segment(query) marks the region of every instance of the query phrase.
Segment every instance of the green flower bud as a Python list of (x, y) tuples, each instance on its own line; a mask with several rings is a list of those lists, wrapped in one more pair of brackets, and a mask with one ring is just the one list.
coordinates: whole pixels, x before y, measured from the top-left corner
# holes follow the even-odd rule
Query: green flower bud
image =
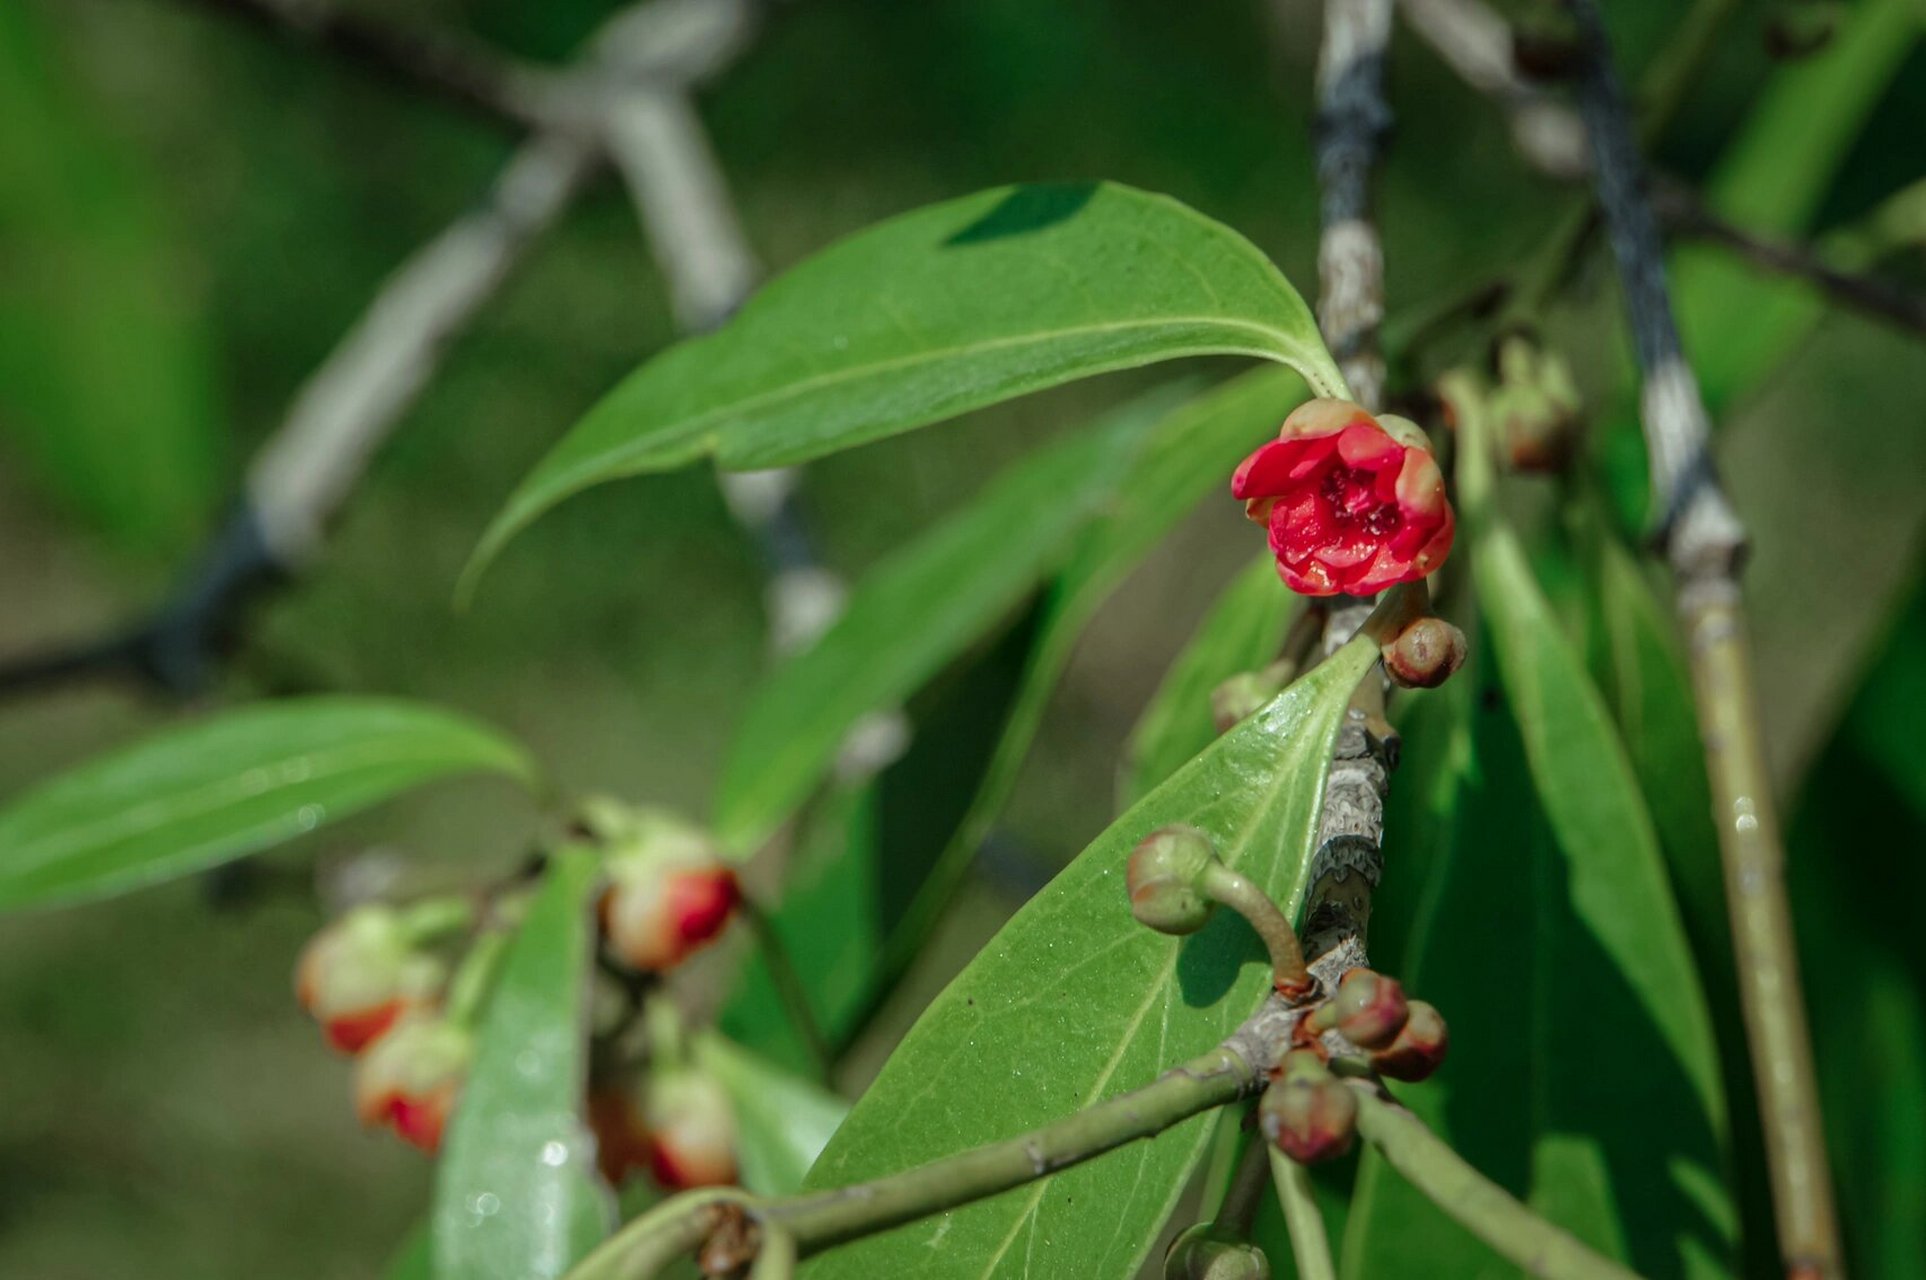
[(1331, 1002), (1333, 1027), (1348, 1040), (1364, 1049), (1382, 1049), (1390, 1045), (1408, 1020), (1409, 1005), (1397, 980), (1360, 967), (1345, 973)]
[(1215, 858), (1213, 843), (1205, 833), (1189, 826), (1173, 825), (1152, 832), (1132, 852), (1127, 863), (1127, 884), (1133, 916), (1141, 923), (1164, 934), (1185, 935), (1204, 927), (1215, 905), (1203, 891), (1202, 879)]
[(1269, 1280), (1271, 1271), (1267, 1256), (1255, 1245), (1232, 1236), (1214, 1223), (1199, 1223), (1188, 1228), (1173, 1241), (1165, 1257), (1164, 1280)]
[(1358, 1105), (1350, 1089), (1333, 1076), (1312, 1050), (1295, 1050), (1288, 1054), (1259, 1104), (1260, 1127), (1266, 1139), (1299, 1163), (1310, 1164), (1337, 1158), (1350, 1149), (1355, 1137)]

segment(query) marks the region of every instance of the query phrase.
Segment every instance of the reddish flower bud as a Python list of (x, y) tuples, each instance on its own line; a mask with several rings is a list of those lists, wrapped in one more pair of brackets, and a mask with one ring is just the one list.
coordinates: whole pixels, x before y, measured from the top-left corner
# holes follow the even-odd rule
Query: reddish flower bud
[(1330, 1003), (1333, 1027), (1348, 1040), (1364, 1049), (1384, 1048), (1390, 1044), (1407, 1021), (1409, 1006), (1399, 983), (1395, 979), (1359, 967), (1344, 974)]
[(444, 976), (441, 963), (412, 949), (402, 917), (388, 905), (372, 904), (354, 909), (318, 933), (306, 946), (296, 967), (296, 995), (302, 1006), (321, 1023), (330, 1045), (344, 1053), (357, 1054), (405, 1015), (430, 1003)]
[(1133, 916), (1145, 926), (1166, 934), (1185, 935), (1204, 927), (1215, 905), (1203, 892), (1202, 877), (1216, 856), (1210, 838), (1200, 830), (1182, 825), (1171, 825), (1153, 832), (1134, 848), (1127, 863), (1126, 878)]
[(656, 1075), (649, 1082), (643, 1105), (643, 1123), (647, 1133), (649, 1163), (655, 1179), (667, 1188), (677, 1190), (694, 1187), (733, 1184), (737, 1178), (736, 1148), (737, 1132), (733, 1109), (725, 1089), (711, 1077), (689, 1070), (669, 1070)]
[(612, 851), (607, 865), (612, 883), (601, 904), (603, 927), (616, 954), (637, 970), (656, 973), (673, 968), (721, 933), (742, 897), (736, 874), (702, 832), (675, 819), (648, 813), (638, 825), (636, 838)]
[(1313, 1051), (1300, 1049), (1289, 1052), (1260, 1101), (1260, 1128), (1267, 1139), (1298, 1163), (1311, 1164), (1339, 1157), (1351, 1148), (1356, 1132), (1357, 1102), (1350, 1090), (1333, 1076)]
[(1174, 1239), (1165, 1256), (1164, 1280), (1269, 1280), (1272, 1273), (1267, 1256), (1260, 1248), (1213, 1223), (1198, 1223), (1186, 1229)]
[(1449, 1039), (1446, 1024), (1435, 1007), (1425, 1001), (1411, 1000), (1408, 1007), (1408, 1018), (1396, 1037), (1387, 1047), (1372, 1055), (1372, 1064), (1379, 1073), (1394, 1079), (1416, 1082), (1427, 1078), (1441, 1065), (1448, 1051)]
[(356, 1110), (364, 1126), (387, 1125), (406, 1141), (430, 1153), (437, 1150), (446, 1123), (455, 1105), (472, 1051), (472, 1036), (466, 1029), (438, 1016), (412, 1014), (379, 1038), (357, 1064), (355, 1082)]
[(1385, 670), (1394, 683), (1406, 688), (1435, 688), (1463, 665), (1468, 647), (1463, 631), (1441, 618), (1426, 616), (1411, 623), (1381, 652)]
[(1372, 594), (1398, 583), (1418, 580), (1437, 569), (1451, 549), (1455, 525), (1441, 473), (1422, 430), (1406, 419), (1388, 415), (1375, 418), (1350, 401), (1318, 399), (1302, 404), (1285, 419), (1278, 439), (1261, 447), (1241, 464), (1233, 478), (1232, 495), (1245, 501), (1249, 518), (1267, 525), (1280, 576), (1291, 589), (1305, 595)]

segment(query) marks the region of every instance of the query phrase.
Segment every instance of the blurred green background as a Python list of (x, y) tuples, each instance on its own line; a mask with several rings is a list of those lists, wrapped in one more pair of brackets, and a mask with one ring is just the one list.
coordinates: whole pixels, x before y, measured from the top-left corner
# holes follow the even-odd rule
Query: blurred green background
[[(513, 134), (194, 4), (165, 0), (13, 0), (0, 8), (0, 657), (98, 633), (153, 601), (219, 517), (249, 455), (392, 268), (478, 197), (513, 146)], [(451, 584), (483, 524), (526, 468), (606, 387), (673, 336), (664, 288), (619, 185), (604, 178), (541, 245), (451, 355), (358, 491), (317, 571), (258, 610), (218, 701), (289, 687), (383, 692), (446, 701), (513, 728), (570, 784), (702, 810), (728, 730), (765, 660), (758, 560), (703, 470), (609, 486), (566, 505), (520, 540), (465, 615), (450, 608)], [(366, 1276), (425, 1203), (427, 1163), (352, 1123), (346, 1067), (326, 1054), (288, 993), (293, 954), (322, 918), (304, 872), (380, 847), (455, 871), (512, 864), (535, 831), (536, 815), (504, 787), (462, 782), (333, 828), (271, 861), (285, 871), (224, 906), (190, 883), (69, 912), (0, 921), (0, 1276)], [(1248, 234), (1309, 292), (1317, 226), (1309, 109), (1317, 7), (1301, 0), (793, 0), (701, 102), (753, 246), (774, 269), (889, 213), (1009, 180), (1106, 177), (1174, 195)], [(1863, 1061), (1918, 1075), (1922, 944), (1908, 914), (1926, 899), (1926, 772), (1916, 755), (1926, 696), (1919, 567), (1926, 516), (1926, 363), (1917, 340), (1842, 313), (1828, 316), (1760, 383), (1721, 406), (1725, 475), (1758, 543), (1750, 581), (1772, 748), (1788, 810), (1815, 1005), (1861, 1011), (1821, 1049), (1830, 1099), (1849, 1098)], [(1066, 860), (1109, 818), (1120, 744), (1165, 664), (1252, 543), (1234, 503), (1207, 503), (1128, 582), (1086, 635), (1006, 819), (1010, 834), (1043, 863)], [(1513, 264), (1558, 217), (1562, 193), (1522, 169), (1495, 114), (1403, 33), (1390, 80), (1398, 124), (1379, 189), (1392, 312), (1456, 293)], [(1171, 375), (1154, 371), (1080, 385), (812, 465), (801, 500), (825, 560), (852, 577), (1039, 440)], [(1849, 225), (1920, 173), (1926, 56), (1907, 43), (1832, 162), (1810, 231)], [(137, 689), (97, 685), (0, 703), (0, 795), (179, 712)], [(1705, 178), (1777, 71), (1760, 36), (1770, 5), (1742, 4), (1661, 151), (1673, 172)], [(531, 59), (564, 59), (614, 6), (599, 0), (392, 0), (360, 6), (398, 22), (459, 31)], [(857, 1086), (903, 1023), (1013, 906), (1006, 886), (975, 884), (851, 1071)], [(1610, 280), (1592, 260), (1558, 320), (1588, 391), (1605, 400), (1624, 362)], [(1906, 1115), (1837, 1114), (1836, 1143), (1911, 1141), (1868, 1214), (1926, 1214), (1926, 1101)], [(1664, 45), (1678, 5), (1614, 4), (1625, 59), (1635, 70)], [(1887, 269), (1920, 286), (1917, 251)]]

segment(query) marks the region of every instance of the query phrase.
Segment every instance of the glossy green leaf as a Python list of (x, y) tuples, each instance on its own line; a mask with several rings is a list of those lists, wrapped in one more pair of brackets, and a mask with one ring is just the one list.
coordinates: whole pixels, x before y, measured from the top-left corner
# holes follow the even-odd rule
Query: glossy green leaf
[(719, 785), (713, 825), (721, 841), (738, 854), (750, 854), (810, 795), (830, 768), (848, 731), (864, 714), (896, 705), (1006, 615), (1069, 555), (1074, 538), (1125, 475), (1162, 398), (1152, 398), (1019, 463), (958, 512), (884, 561), (857, 585), (838, 621), (811, 646), (787, 661), (762, 683), (736, 729)]
[[(1118, 820), (1012, 919), (918, 1020), (811, 1172), (807, 1186), (828, 1187), (890, 1172), (1021, 1130), (1150, 1081), (1165, 1067), (1214, 1045), (1258, 1005), (1269, 982), (1261, 947), (1242, 921), (1224, 912), (1199, 934), (1178, 940), (1136, 926), (1127, 909), (1122, 875), (1128, 851), (1147, 832), (1174, 821), (1193, 824), (1214, 835), (1220, 855), (1295, 912), (1302, 902), (1327, 760), (1344, 705), (1377, 653), (1369, 641), (1356, 641), (1226, 736)], [(1209, 1118), (1199, 1117), (1156, 1138), (999, 1196), (830, 1251), (805, 1268), (814, 1277), (1035, 1275), (1068, 1278), (1131, 1276), (1157, 1235), (1209, 1140)]]
[(1087, 624), (1131, 570), (1199, 500), (1221, 484), (1228, 494), (1228, 477), (1241, 457), (1274, 433), (1276, 424), (1304, 397), (1303, 383), (1289, 371), (1264, 367), (1234, 379), (1182, 407), (1157, 426), (1118, 493), (1112, 513), (1085, 531), (1068, 565), (1053, 586), (1025, 676), (977, 795), (891, 940), (878, 971), (885, 982), (907, 965), (1003, 810), (1057, 684)]
[(437, 1172), (433, 1212), (434, 1274), (443, 1280), (539, 1280), (560, 1275), (606, 1233), (614, 1204), (594, 1169), (593, 1143), (579, 1116), (586, 1078), (587, 983), (591, 968), (591, 904), (601, 864), (591, 849), (565, 848), (557, 852), (505, 956), (478, 1030), (475, 1058), (453, 1118)]
[(760, 1195), (790, 1195), (800, 1188), (806, 1173), (850, 1110), (850, 1102), (824, 1088), (761, 1059), (720, 1036), (707, 1035), (696, 1041), (697, 1064), (721, 1083), (731, 1097), (738, 1129), (738, 1155), (743, 1186)]
[(416, 1224), (397, 1248), (382, 1274), (384, 1280), (432, 1280), (433, 1254), (432, 1250), (433, 1242), (429, 1222), (425, 1220)]
[(687, 465), (707, 455), (731, 470), (801, 462), (1078, 378), (1179, 357), (1222, 354), (1262, 357), (1290, 364), (1325, 395), (1344, 386), (1303, 301), (1263, 254), (1238, 234), (1170, 199), (1111, 184), (998, 188), (899, 216), (839, 242), (768, 285), (722, 329), (673, 348), (645, 364), (599, 403), (526, 478), (482, 539), (470, 576), (537, 515), (573, 493), (608, 480)]
[(194, 267), (178, 254), (140, 166), (64, 74), (71, 63), (40, 28), (35, 5), (9, 4), (0, 10), (0, 235), (7, 266), (0, 274), (0, 437), (60, 499), (126, 545), (147, 551), (184, 548), (199, 531), (220, 494), (224, 445), (205, 310), (186, 285)]
[(490, 770), (532, 783), (535, 769), (523, 750), (498, 732), (440, 708), (386, 699), (327, 696), (264, 702), (165, 729), (137, 744), (91, 760), (11, 800), (0, 812), (0, 910), (42, 906), (108, 896), (175, 878), (272, 846), (422, 784), (459, 773)]
[(1126, 803), (1136, 800), (1162, 782), (1218, 736), (1210, 696), (1220, 683), (1239, 673), (1264, 667), (1276, 657), (1289, 623), (1303, 600), (1280, 583), (1271, 555), (1260, 555), (1228, 585), (1169, 669), (1133, 731), (1129, 742), (1122, 790)]

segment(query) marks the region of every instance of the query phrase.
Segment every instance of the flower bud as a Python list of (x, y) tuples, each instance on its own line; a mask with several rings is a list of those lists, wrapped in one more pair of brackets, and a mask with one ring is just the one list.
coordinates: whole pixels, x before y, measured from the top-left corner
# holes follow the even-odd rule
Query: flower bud
[(1332, 1075), (1313, 1050), (1300, 1049), (1289, 1052), (1260, 1101), (1260, 1128), (1266, 1138), (1298, 1163), (1310, 1164), (1336, 1158), (1350, 1149), (1356, 1132), (1357, 1101), (1348, 1088)]
[(1389, 1045), (1372, 1055), (1372, 1064), (1379, 1073), (1394, 1079), (1413, 1082), (1427, 1079), (1444, 1060), (1449, 1046), (1448, 1029), (1437, 1009), (1425, 1001), (1413, 1000), (1408, 1003), (1408, 1016), (1403, 1027)]
[(384, 903), (357, 907), (322, 930), (307, 944), (296, 966), (296, 997), (304, 1008), (321, 1023), (329, 1043), (340, 1052), (356, 1055), (411, 1010), (422, 1008), (431, 1000), (445, 977), (440, 962), (413, 949), (402, 916)]
[(355, 1081), (356, 1110), (363, 1125), (389, 1125), (399, 1137), (430, 1153), (437, 1150), (446, 1122), (453, 1111), (472, 1052), (472, 1035), (466, 1029), (438, 1015), (411, 1014), (379, 1038), (357, 1063)]
[(649, 1080), (643, 1103), (643, 1124), (647, 1135), (649, 1164), (655, 1179), (665, 1187), (674, 1190), (735, 1183), (737, 1176), (736, 1148), (737, 1130), (733, 1108), (724, 1087), (709, 1076), (685, 1068), (660, 1072)]
[(1209, 836), (1194, 827), (1171, 825), (1154, 831), (1134, 848), (1129, 858), (1126, 878), (1133, 916), (1144, 925), (1164, 934), (1185, 935), (1202, 928), (1212, 914), (1214, 904), (1203, 891), (1202, 880), (1216, 856)]
[(1385, 672), (1396, 685), (1407, 688), (1435, 688), (1462, 666), (1467, 654), (1467, 642), (1461, 630), (1443, 619), (1428, 615), (1413, 622), (1381, 650)]
[(640, 810), (626, 839), (611, 848), (607, 867), (612, 884), (601, 902), (602, 923), (614, 951), (625, 963), (643, 972), (661, 972), (672, 968), (719, 935), (742, 898), (737, 876), (701, 830), (670, 816)]
[(1489, 400), (1495, 431), (1511, 467), (1526, 472), (1554, 472), (1564, 469), (1573, 455), (1583, 403), (1567, 362), (1556, 353), (1544, 350), (1522, 334), (1514, 334), (1501, 341), (1497, 357), (1499, 384)]
[(1344, 974), (1331, 1001), (1333, 1027), (1348, 1040), (1364, 1049), (1379, 1049), (1390, 1045), (1407, 1020), (1409, 1007), (1400, 984), (1394, 979), (1365, 968), (1356, 968)]
[(1164, 1280), (1268, 1280), (1272, 1273), (1267, 1256), (1255, 1245), (1231, 1235), (1213, 1223), (1197, 1223), (1178, 1234), (1165, 1255)]

